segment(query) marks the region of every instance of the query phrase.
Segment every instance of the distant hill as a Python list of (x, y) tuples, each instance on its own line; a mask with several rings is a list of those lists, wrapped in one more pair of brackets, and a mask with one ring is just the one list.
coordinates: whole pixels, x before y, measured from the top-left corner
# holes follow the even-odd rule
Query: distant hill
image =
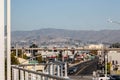
[(85, 42), (105, 42), (107, 43), (120, 42), (120, 30), (102, 30), (98, 31), (86, 30), (71, 30), (59, 29), (47, 28), (45, 29), (36, 30), (28, 31), (13, 31), (12, 34), (12, 42), (25, 41), (29, 42), (29, 43), (33, 41), (37, 41), (35, 42), (39, 43), (51, 41), (65, 41), (69, 39), (78, 40)]

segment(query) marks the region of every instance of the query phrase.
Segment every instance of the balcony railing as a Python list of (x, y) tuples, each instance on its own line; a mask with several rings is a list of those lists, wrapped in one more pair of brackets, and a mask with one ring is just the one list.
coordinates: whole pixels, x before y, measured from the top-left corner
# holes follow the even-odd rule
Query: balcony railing
[[(29, 70), (26, 68), (25, 67), (33, 65), (31, 66), (34, 66), (34, 64), (32, 65), (33, 64), (25, 65), (13, 65), (11, 66), (12, 74), (12, 80), (72, 80), (67, 77), (67, 65), (65, 64), (64, 66), (65, 70), (62, 69), (63, 66), (60, 66), (62, 65), (57, 63), (57, 75), (53, 74), (53, 70), (52, 72), (53, 69), (52, 67), (50, 68), (49, 66), (53, 66), (53, 63), (49, 64), (51, 63), (47, 64), (48, 66), (48, 67), (47, 71), (51, 71), (51, 72), (38, 72), (34, 70)], [(64, 72), (64, 77), (63, 74), (63, 70)], [(38, 63), (37, 65), (39, 65)], [(48, 70), (49, 69), (51, 70)]]

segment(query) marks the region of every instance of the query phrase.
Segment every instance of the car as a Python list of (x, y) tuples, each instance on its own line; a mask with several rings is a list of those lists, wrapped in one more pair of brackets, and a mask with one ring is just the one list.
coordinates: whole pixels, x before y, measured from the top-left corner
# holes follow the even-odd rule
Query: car
[(68, 69), (68, 74), (72, 74), (76, 72), (77, 72), (78, 67), (77, 69), (77, 67), (72, 67)]
[(120, 80), (120, 75), (110, 75), (110, 80)]
[(99, 74), (99, 76), (97, 77), (93, 77), (93, 79), (91, 80), (110, 80), (110, 77), (107, 75), (106, 77), (105, 74)]
[(97, 80), (110, 80), (110, 78), (108, 77), (98, 77)]

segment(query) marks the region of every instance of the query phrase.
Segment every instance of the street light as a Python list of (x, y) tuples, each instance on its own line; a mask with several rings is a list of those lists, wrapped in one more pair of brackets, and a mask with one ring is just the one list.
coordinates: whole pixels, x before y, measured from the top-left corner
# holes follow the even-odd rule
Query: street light
[(10, 58), (11, 50), (11, 0), (7, 0), (7, 80), (11, 80), (11, 56)]
[(16, 41), (15, 45), (16, 49), (16, 56), (18, 59), (18, 45)]
[(111, 19), (106, 20), (111, 23), (114, 23), (120, 25), (120, 22), (111, 20)]
[(105, 55), (105, 77), (107, 77), (107, 55)]
[(5, 38), (4, 33), (4, 13), (5, 15), (4, 10), (4, 0), (0, 0), (0, 78), (1, 80), (5, 80), (5, 74), (4, 76), (5, 72), (5, 58), (4, 54), (5, 56), (4, 51), (5, 49), (4, 48), (5, 44), (3, 43), (5, 43), (4, 38)]

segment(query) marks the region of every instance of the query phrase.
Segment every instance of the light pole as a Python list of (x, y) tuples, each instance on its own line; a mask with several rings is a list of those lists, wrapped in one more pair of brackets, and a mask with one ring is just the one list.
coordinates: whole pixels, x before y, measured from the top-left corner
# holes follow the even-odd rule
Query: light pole
[(104, 56), (104, 62), (105, 68), (104, 66), (105, 69), (104, 71), (106, 79), (107, 77), (107, 54), (104, 50), (104, 45), (102, 43), (102, 53), (105, 53), (103, 54)]
[(120, 22), (116, 21), (112, 21), (111, 19), (108, 19), (108, 22), (113, 23), (120, 25)]
[(105, 77), (107, 77), (107, 53), (105, 56)]
[(7, 0), (7, 80), (11, 80), (11, 55), (10, 57), (11, 51), (11, 0)]
[(4, 54), (5, 56), (4, 52), (5, 48), (4, 47), (5, 44), (4, 43), (5, 36), (4, 35), (4, 25), (5, 27), (4, 22), (4, 0), (0, 0), (0, 80), (5, 80), (5, 58)]
[(16, 41), (15, 45), (16, 49), (16, 56), (18, 59), (18, 45)]

